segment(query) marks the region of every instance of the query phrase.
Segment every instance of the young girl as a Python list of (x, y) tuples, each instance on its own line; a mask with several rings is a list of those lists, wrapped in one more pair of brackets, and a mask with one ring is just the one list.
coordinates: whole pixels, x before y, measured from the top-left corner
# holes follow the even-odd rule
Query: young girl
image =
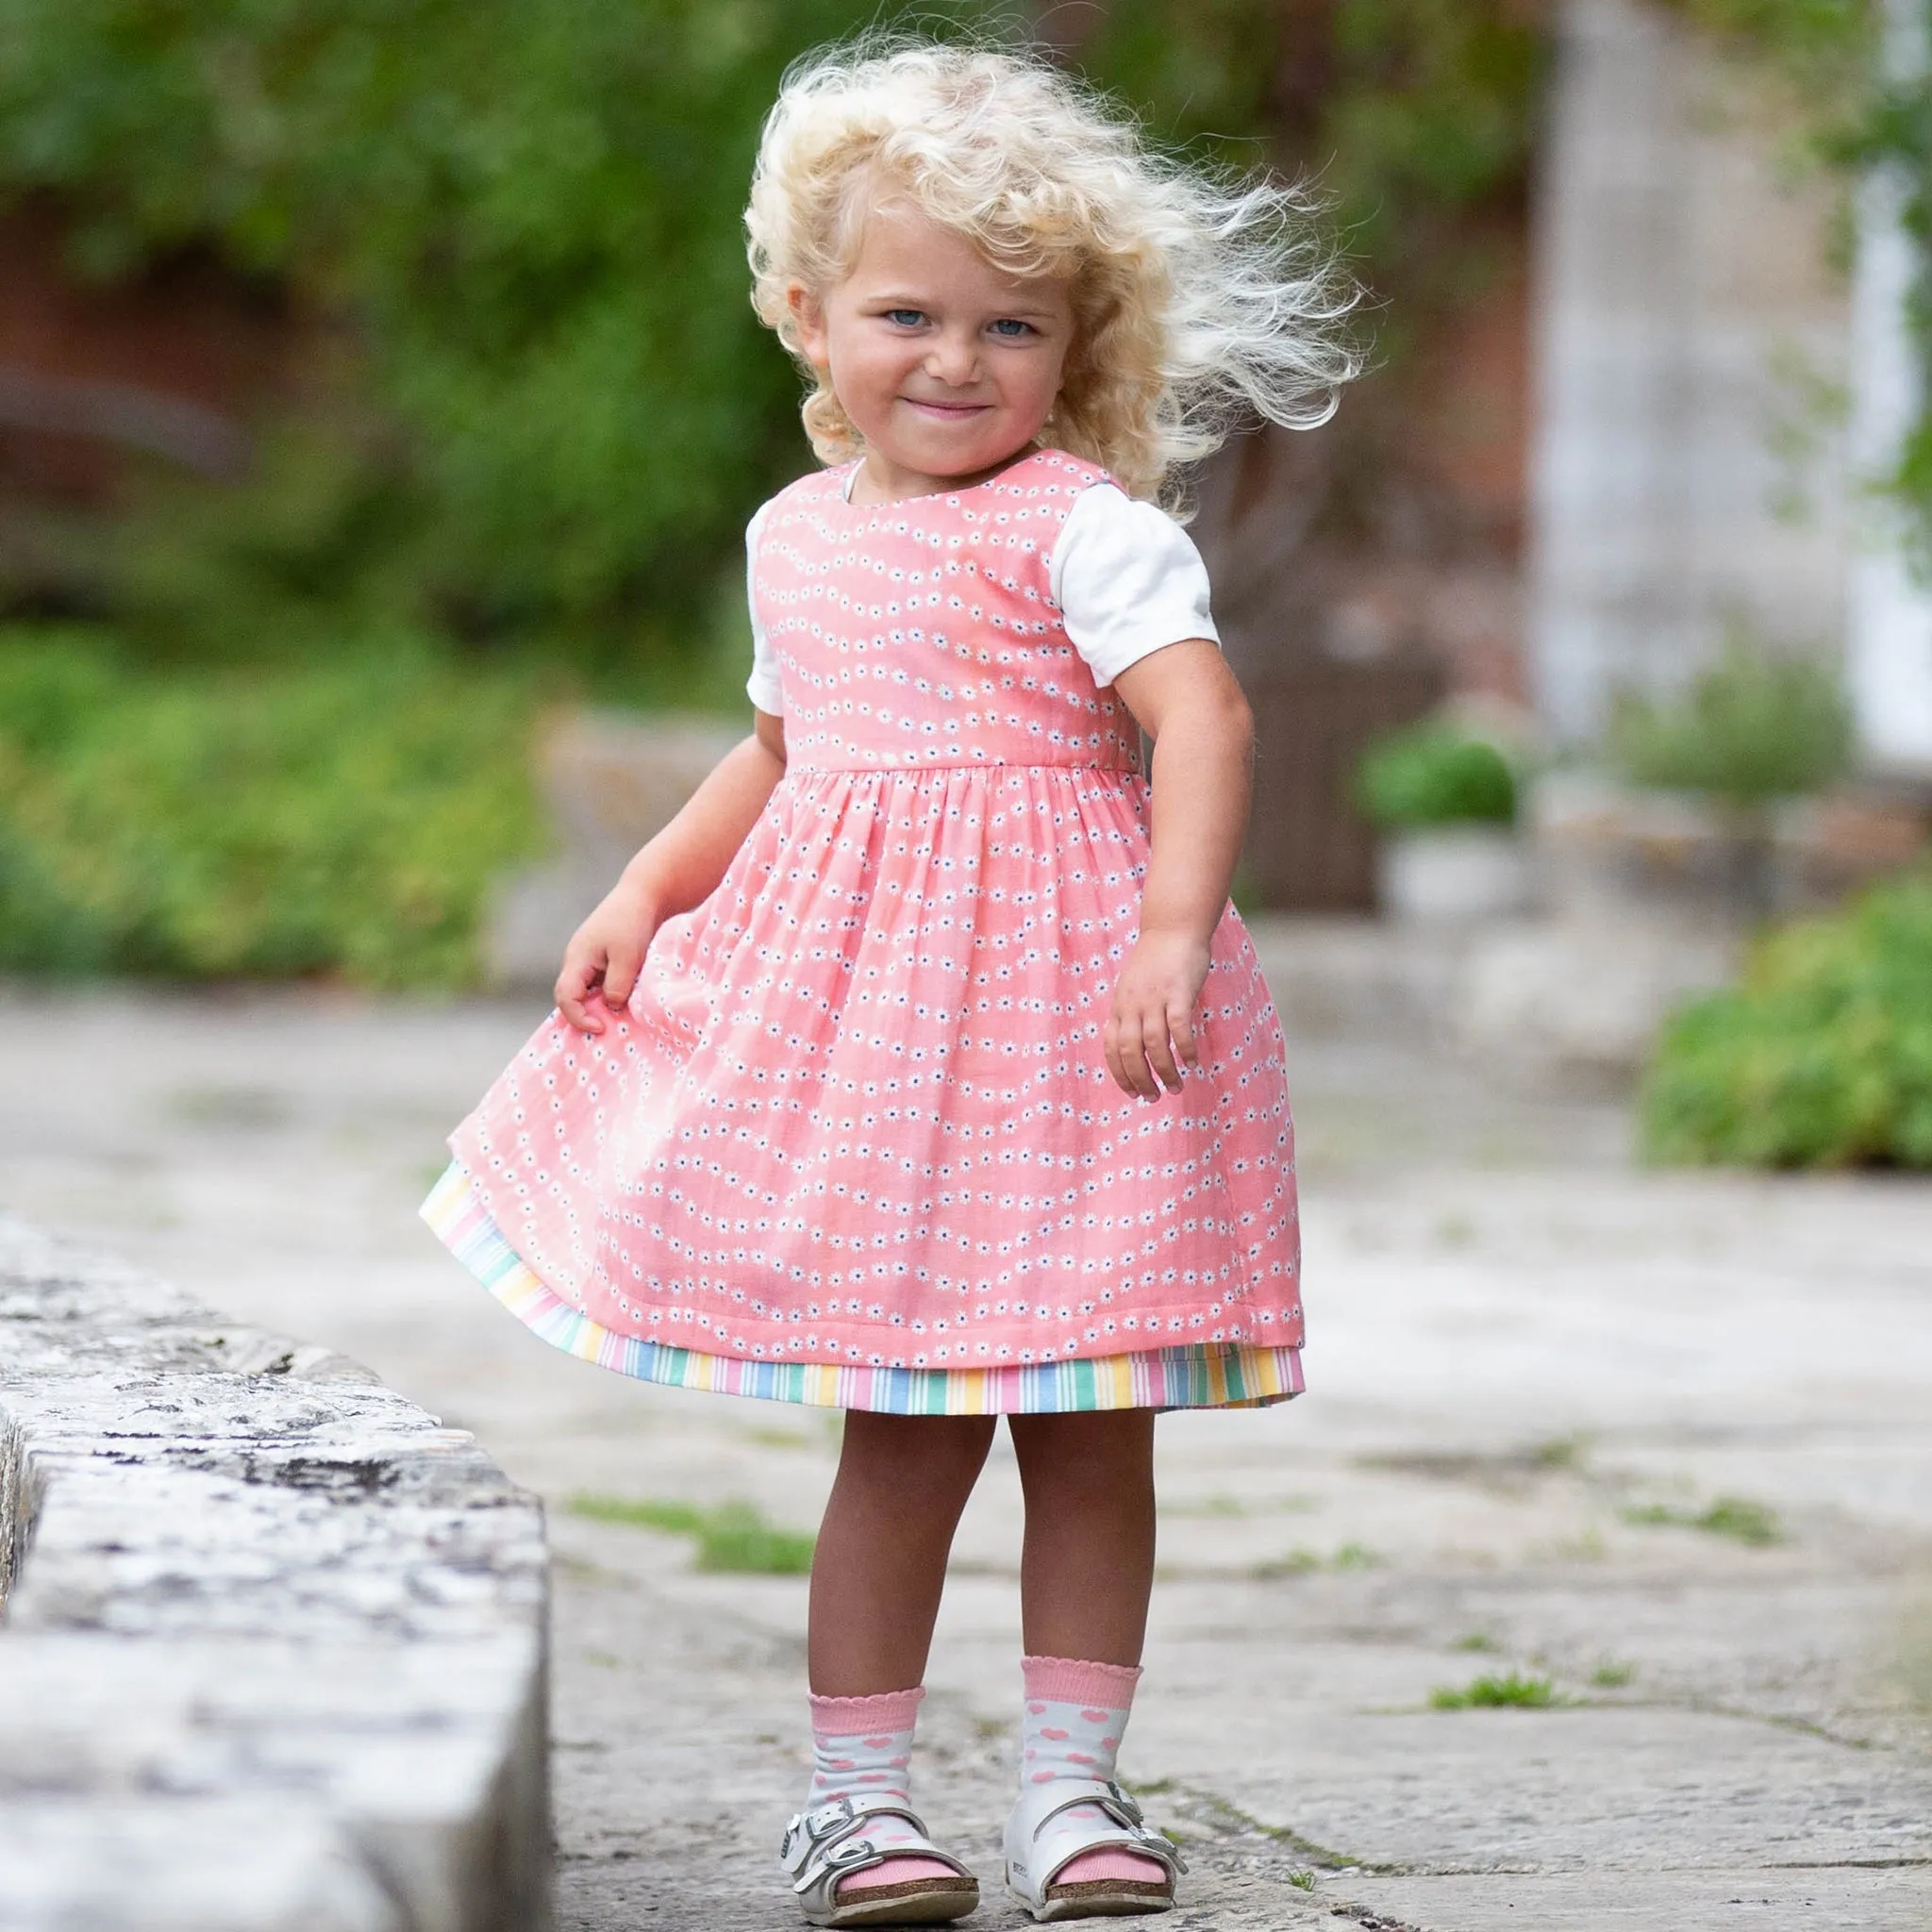
[[(1113, 1778), (1141, 1659), (1154, 1560), (1153, 1418), (1163, 1407), (1267, 1405), (1301, 1390), (1296, 1207), (1280, 1029), (1228, 890), (1248, 808), (1250, 714), (1218, 650), (1199, 555), (1152, 498), (1174, 466), (1209, 452), (1241, 405), (1285, 424), (1321, 421), (1354, 363), (1333, 332), (1345, 300), (1308, 252), (1294, 194), (1264, 184), (1227, 188), (1147, 155), (1134, 132), (1045, 64), (1016, 56), (908, 42), (830, 51), (794, 69), (765, 128), (747, 216), (757, 309), (810, 376), (805, 421), (824, 468), (765, 504), (748, 531), (755, 725), (569, 942), (551, 1017), (451, 1141), (456, 1161), (425, 1209), (440, 1233), (525, 1322), (562, 1348), (644, 1379), (847, 1410), (840, 1468), (817, 1543), (808, 1621), (814, 1771), (781, 1856), (812, 1924), (933, 1924), (972, 1910), (978, 1885), (910, 1807), (908, 1758), (950, 1540), (1004, 1414), (1025, 1493), (1020, 1792), (1005, 1838), (1006, 1880), (1038, 1921), (1168, 1908), (1181, 1860)], [(1151, 788), (1140, 772), (1140, 731), (1155, 741)]]

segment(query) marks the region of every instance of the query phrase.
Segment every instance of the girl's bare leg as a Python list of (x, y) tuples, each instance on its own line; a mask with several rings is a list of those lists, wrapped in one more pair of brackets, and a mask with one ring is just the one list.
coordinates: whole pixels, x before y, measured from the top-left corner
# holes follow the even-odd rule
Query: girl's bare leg
[(853, 1411), (846, 1416), (840, 1466), (817, 1541), (810, 1587), (808, 1650), (810, 1688), (819, 1696), (860, 1696), (908, 1689), (923, 1682), (953, 1535), (990, 1449), (996, 1423), (991, 1417), (908, 1417)]
[(1156, 1534), (1153, 1468), (1154, 1411), (1140, 1409), (1092, 1413), (1013, 1416), (1009, 1422), (1026, 1505), (1022, 1575), (1024, 1645), (1027, 1655), (1131, 1666), (1141, 1660), (1153, 1575)]

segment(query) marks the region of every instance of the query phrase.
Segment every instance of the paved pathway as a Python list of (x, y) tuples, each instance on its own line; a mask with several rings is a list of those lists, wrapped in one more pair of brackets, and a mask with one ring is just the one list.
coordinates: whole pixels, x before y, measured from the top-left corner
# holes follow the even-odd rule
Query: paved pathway
[[(1304, 1150), (1312, 1396), (1264, 1415), (1173, 1417), (1163, 1424), (1163, 1582), (1126, 1770), (1196, 1863), (1174, 1926), (1269, 1928), (1316, 1921), (1430, 1931), (1932, 1926), (1932, 1184), (1895, 1177), (1788, 1180), (1633, 1173), (1614, 1107), (1515, 1098), (1391, 1048), (1310, 1041), (1293, 1053)], [(0, 1205), (153, 1265), (219, 1307), (349, 1352), (484, 1443), (553, 1504), (561, 1923), (568, 1932), (791, 1926), (768, 1855), (801, 1781), (803, 1581), (698, 1574), (683, 1541), (585, 1520), (567, 1507), (575, 1493), (756, 1503), (780, 1524), (809, 1528), (834, 1464), (832, 1418), (643, 1389), (556, 1355), (502, 1315), (412, 1219), (447, 1128), (531, 1024), (528, 1008), (120, 993), (0, 997)], [(934, 1667), (920, 1777), (930, 1808), (991, 1877), (1016, 1701), (1016, 1484), (997, 1458), (966, 1522)], [(1432, 1709), (1431, 1692), (1510, 1670), (1552, 1683), (1553, 1708)], [(1768, 1544), (1684, 1525), (1730, 1497), (1718, 1525), (1775, 1528)], [(1019, 1924), (992, 1885), (975, 1925)]]

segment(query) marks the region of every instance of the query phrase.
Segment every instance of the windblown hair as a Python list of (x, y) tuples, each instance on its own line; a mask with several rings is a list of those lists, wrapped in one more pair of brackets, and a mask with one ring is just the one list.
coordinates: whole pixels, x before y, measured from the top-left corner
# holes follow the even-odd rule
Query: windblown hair
[(1220, 178), (1150, 150), (1138, 127), (1040, 58), (965, 46), (868, 39), (808, 55), (789, 71), (764, 127), (746, 215), (756, 311), (817, 380), (802, 412), (815, 452), (828, 464), (860, 454), (863, 442), (823, 374), (806, 363), (786, 295), (790, 283), (825, 293), (856, 265), (868, 210), (900, 198), (967, 239), (1005, 274), (1064, 275), (1071, 285), (1075, 323), (1059, 396), (1041, 439), (1110, 471), (1132, 495), (1158, 497), (1174, 468), (1200, 460), (1247, 420), (1312, 428), (1334, 413), (1338, 391), (1361, 366), (1341, 326), (1357, 291), (1315, 238), (1312, 198), (1302, 189), (1259, 177)]

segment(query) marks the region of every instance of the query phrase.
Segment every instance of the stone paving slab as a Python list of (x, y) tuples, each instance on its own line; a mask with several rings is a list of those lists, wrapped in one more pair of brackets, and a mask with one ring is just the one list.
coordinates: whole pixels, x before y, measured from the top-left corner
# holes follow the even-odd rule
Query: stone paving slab
[[(1932, 1842), (1932, 1186), (1911, 1178), (1647, 1174), (1630, 1166), (1624, 1112), (1605, 1098), (1515, 1087), (1380, 1040), (1291, 1041), (1307, 1235), (1311, 1395), (1264, 1415), (1173, 1417), (1161, 1424), (1162, 1547), (1147, 1680), (1124, 1767), (1195, 1860), (1174, 1928), (1356, 1924), (1454, 1932), (1528, 1926), (1928, 1925)], [(755, 1503), (786, 1527), (811, 1527), (836, 1462), (837, 1418), (638, 1387), (545, 1348), (475, 1289), (413, 1220), (446, 1131), (534, 1022), (528, 1008), (111, 996), (0, 1002), (0, 1205), (75, 1227), (183, 1280), (242, 1320), (353, 1356), (485, 1445), (552, 1507), (559, 1924), (574, 1932), (790, 1926), (771, 1845), (803, 1782), (803, 1582), (699, 1574), (685, 1541), (573, 1515), (575, 1492)], [(921, 1797), (991, 1876), (1017, 1704), (1017, 1485), (1004, 1439), (963, 1525), (921, 1733)], [(1549, 1678), (1560, 1708), (1433, 1711), (1430, 1691), (1507, 1670)], [(1761, 1507), (1779, 1540), (1760, 1547), (1682, 1525), (1726, 1495)], [(1022, 1923), (991, 1891), (974, 1926)]]
[(1868, 1870), (1776, 1872), (1755, 1868), (1736, 1872), (1678, 1870), (1582, 1876), (1519, 1874), (1356, 1881), (1348, 1888), (1347, 1911), (1330, 1924), (1361, 1925), (1371, 1932), (1404, 1932), (1425, 1925), (1428, 1932), (1493, 1932), (1496, 1927), (1531, 1927), (1541, 1932), (1735, 1932), (1735, 1928), (1782, 1932), (1918, 1932), (1932, 1923), (1932, 1884), (1923, 1874)]

